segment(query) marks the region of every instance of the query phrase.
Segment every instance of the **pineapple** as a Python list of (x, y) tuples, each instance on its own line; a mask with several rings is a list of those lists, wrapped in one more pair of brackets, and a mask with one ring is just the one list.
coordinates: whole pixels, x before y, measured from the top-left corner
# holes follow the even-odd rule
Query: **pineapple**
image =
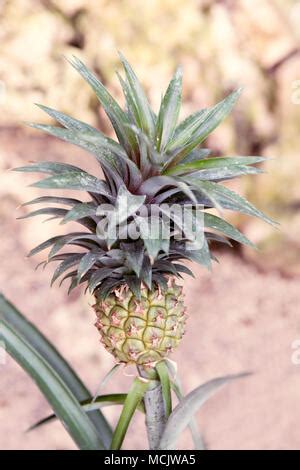
[[(164, 95), (157, 116), (152, 110), (140, 83), (129, 63), (121, 56), (125, 77), (118, 76), (125, 98), (125, 110), (120, 106), (91, 71), (78, 58), (71, 58), (70, 63), (93, 89), (112, 124), (117, 140), (112, 139), (93, 127), (63, 113), (42, 105), (37, 105), (60, 124), (59, 126), (29, 124), (33, 127), (81, 147), (94, 155), (103, 173), (95, 176), (72, 164), (44, 161), (17, 168), (18, 171), (44, 173), (49, 176), (31, 185), (42, 189), (75, 190), (85, 193), (85, 200), (55, 195), (44, 195), (26, 204), (47, 204), (42, 208), (29, 213), (24, 216), (48, 215), (61, 220), (62, 224), (75, 221), (84, 228), (80, 231), (56, 236), (42, 243), (30, 252), (31, 256), (51, 247), (46, 263), (59, 262), (52, 279), (70, 280), (69, 292), (83, 282), (95, 297), (96, 326), (106, 349), (119, 361), (150, 367), (177, 347), (185, 331), (186, 311), (181, 287), (175, 281), (184, 274), (193, 274), (184, 264), (185, 260), (197, 262), (209, 269), (214, 256), (211, 250), (211, 242), (230, 243), (228, 238), (247, 245), (253, 245), (241, 232), (210, 209), (227, 209), (258, 217), (270, 223), (275, 223), (243, 198), (219, 183), (246, 174), (256, 174), (261, 171), (254, 165), (265, 160), (260, 157), (216, 157), (200, 145), (232, 109), (240, 93), (240, 89), (232, 93), (215, 106), (200, 110), (178, 123), (182, 90), (182, 71), (177, 69)], [(181, 208), (189, 206), (194, 232), (203, 232), (201, 246), (193, 245), (193, 234), (185, 230), (177, 216), (160, 208), (166, 204), (175, 204)], [(156, 209), (154, 220), (141, 215), (141, 208)], [(149, 229), (157, 221), (159, 229), (155, 236), (149, 236)], [(203, 218), (201, 226), (197, 226), (196, 212), (200, 210)], [(136, 228), (137, 237), (130, 237), (129, 228)]]
[(127, 286), (116, 290), (103, 301), (96, 302), (95, 307), (97, 318), (96, 325), (101, 335), (101, 341), (106, 349), (110, 352), (121, 362), (133, 362), (146, 367), (151, 367), (158, 361), (173, 351), (177, 346), (184, 333), (186, 317), (186, 311), (183, 300), (182, 287), (176, 285), (173, 278), (167, 289), (162, 293), (158, 287), (152, 291), (145, 287), (141, 288), (141, 297), (138, 301), (136, 297)]

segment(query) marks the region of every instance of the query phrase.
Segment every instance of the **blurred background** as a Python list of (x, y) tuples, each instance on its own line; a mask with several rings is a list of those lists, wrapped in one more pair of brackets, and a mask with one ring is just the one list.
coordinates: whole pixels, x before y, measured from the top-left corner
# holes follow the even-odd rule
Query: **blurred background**
[[(199, 414), (199, 421), (208, 449), (300, 449), (300, 363), (295, 344), (300, 338), (300, 211), (300, 163), (298, 142), (300, 119), (300, 1), (286, 0), (62, 0), (0, 0), (0, 217), (1, 221), (0, 274), (1, 290), (53, 341), (95, 392), (100, 379), (113, 364), (112, 359), (99, 345), (89, 298), (78, 291), (67, 297), (65, 290), (49, 286), (49, 271), (34, 271), (35, 264), (43, 259), (43, 253), (34, 260), (24, 258), (30, 248), (57, 233), (55, 221), (42, 225), (40, 220), (16, 221), (17, 216), (26, 213), (26, 208), (15, 210), (19, 205), (39, 195), (38, 189), (26, 187), (35, 180), (29, 176), (11, 173), (9, 169), (36, 160), (64, 161), (93, 170), (93, 163), (88, 154), (23, 126), (23, 121), (47, 122), (47, 118), (33, 103), (43, 103), (112, 133), (94, 95), (63, 57), (75, 54), (92, 68), (115, 96), (121, 97), (115, 73), (120, 67), (117, 52), (121, 50), (132, 64), (146, 89), (154, 108), (158, 108), (161, 96), (177, 64), (183, 64), (184, 84), (182, 119), (186, 114), (215, 103), (236, 87), (243, 86), (244, 91), (232, 115), (207, 140), (215, 155), (262, 155), (271, 158), (264, 166), (265, 174), (236, 182), (231, 185), (281, 224), (280, 230), (274, 230), (260, 221), (228, 215), (261, 249), (257, 252), (238, 248), (219, 253), (220, 265), (215, 265), (212, 274), (195, 267), (196, 279), (184, 283), (190, 317), (188, 332), (179, 350), (173, 357), (178, 363), (185, 391), (215, 376), (247, 370), (255, 372), (251, 377), (228, 386), (206, 404)], [(50, 411), (47, 403), (31, 381), (12, 359), (7, 358), (6, 364), (0, 365), (0, 449), (73, 449), (73, 444), (58, 422), (24, 435), (26, 428)], [(137, 416), (125, 443), (126, 448), (143, 448), (145, 441), (142, 418)], [(108, 387), (110, 391), (123, 391), (132, 379), (121, 372)], [(188, 433), (180, 442), (181, 448), (192, 448)], [(107, 415), (114, 423), (120, 410), (107, 410)]]

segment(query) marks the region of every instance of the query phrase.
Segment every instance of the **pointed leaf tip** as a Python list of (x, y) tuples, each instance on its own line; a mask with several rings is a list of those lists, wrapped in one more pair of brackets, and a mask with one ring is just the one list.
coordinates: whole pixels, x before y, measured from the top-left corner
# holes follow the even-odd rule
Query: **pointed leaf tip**
[(251, 375), (248, 371), (244, 373), (230, 375), (213, 379), (197, 387), (181, 400), (171, 414), (167, 422), (160, 442), (159, 449), (162, 450), (166, 450), (175, 449), (175, 446), (180, 434), (190, 422), (194, 415), (203, 404), (223, 386), (227, 383), (232, 381), (238, 379)]

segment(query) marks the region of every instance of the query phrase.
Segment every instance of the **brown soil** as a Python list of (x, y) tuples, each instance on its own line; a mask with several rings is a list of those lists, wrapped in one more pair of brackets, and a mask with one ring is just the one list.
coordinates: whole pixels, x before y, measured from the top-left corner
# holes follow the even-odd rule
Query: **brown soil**
[[(251, 370), (253, 375), (226, 386), (205, 405), (198, 414), (198, 421), (209, 449), (300, 449), (300, 408), (299, 404), (300, 368), (291, 362), (293, 340), (300, 339), (299, 305), (300, 301), (299, 278), (285, 278), (276, 271), (262, 272), (231, 253), (219, 253), (221, 262), (209, 273), (198, 267), (194, 267), (196, 279), (187, 279), (185, 283), (186, 302), (190, 316), (187, 333), (181, 346), (172, 359), (177, 361), (180, 375), (186, 391), (216, 376)], [(0, 180), (1, 203), (0, 208), (2, 241), (0, 246), (1, 268), (0, 275), (1, 289), (53, 342), (75, 368), (94, 392), (101, 378), (113, 364), (113, 360), (100, 346), (92, 312), (88, 305), (92, 300), (78, 291), (67, 297), (65, 290), (57, 287), (49, 288), (49, 275), (51, 268), (36, 272), (34, 267), (43, 257), (34, 260), (24, 258), (29, 249), (55, 232), (55, 223), (41, 224), (40, 220), (16, 221), (16, 206), (36, 195), (37, 191), (24, 187), (33, 179), (4, 171), (9, 167), (24, 164), (27, 160), (48, 159), (61, 159), (87, 167), (87, 155), (49, 139), (22, 135), (16, 130), (1, 131), (0, 136), (0, 150), (3, 173)], [(74, 445), (59, 422), (50, 424), (30, 433), (24, 433), (27, 427), (49, 412), (49, 406), (37, 388), (16, 363), (9, 356), (5, 365), (0, 365), (0, 449), (73, 449)], [(145, 445), (145, 436), (142, 416), (137, 416), (126, 439), (125, 447), (142, 449)], [(125, 376), (135, 371), (123, 371), (116, 376), (106, 390), (125, 391), (133, 378)], [(120, 409), (116, 408), (105, 412), (113, 424), (117, 421)], [(191, 448), (190, 436), (185, 434), (180, 443), (180, 448)], [(72, 150), (72, 158), (68, 155), (67, 150)]]

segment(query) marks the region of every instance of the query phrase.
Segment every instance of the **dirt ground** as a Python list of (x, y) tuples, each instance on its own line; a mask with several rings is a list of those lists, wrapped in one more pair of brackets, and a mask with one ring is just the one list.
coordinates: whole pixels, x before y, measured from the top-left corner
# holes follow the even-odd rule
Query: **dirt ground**
[[(198, 415), (198, 422), (209, 449), (300, 449), (300, 366), (292, 363), (292, 342), (300, 338), (300, 299), (299, 278), (283, 276), (275, 270), (261, 273), (255, 266), (229, 252), (219, 253), (220, 265), (215, 264), (212, 274), (194, 265), (195, 279), (187, 279), (184, 285), (189, 316), (187, 333), (179, 349), (172, 357), (178, 364), (179, 371), (186, 393), (199, 384), (217, 376), (252, 370), (253, 375), (226, 386), (204, 405)], [(40, 220), (16, 221), (16, 206), (37, 195), (37, 191), (26, 187), (34, 178), (6, 172), (6, 170), (30, 160), (45, 159), (65, 160), (91, 169), (90, 159), (80, 152), (49, 139), (25, 136), (16, 129), (1, 129), (0, 134), (0, 164), (3, 171), (0, 177), (1, 259), (0, 278), (1, 290), (12, 301), (39, 327), (66, 357), (94, 392), (101, 378), (113, 364), (112, 357), (102, 349), (93, 321), (93, 314), (89, 305), (93, 300), (77, 291), (68, 298), (64, 289), (49, 286), (50, 267), (43, 271), (34, 271), (35, 264), (43, 259), (42, 255), (35, 260), (24, 258), (30, 248), (55, 233), (56, 223), (41, 224)], [(74, 445), (58, 421), (30, 433), (25, 433), (26, 428), (49, 412), (48, 404), (31, 380), (11, 358), (7, 357), (6, 365), (0, 365), (0, 449), (73, 449)], [(137, 415), (129, 431), (124, 448), (145, 448), (145, 435), (142, 416)], [(133, 378), (128, 376), (132, 371), (123, 371), (116, 376), (106, 390), (118, 392), (126, 390)], [(116, 422), (121, 408), (113, 408), (105, 412), (112, 423)], [(180, 443), (180, 448), (191, 448), (190, 436), (186, 432)]]

